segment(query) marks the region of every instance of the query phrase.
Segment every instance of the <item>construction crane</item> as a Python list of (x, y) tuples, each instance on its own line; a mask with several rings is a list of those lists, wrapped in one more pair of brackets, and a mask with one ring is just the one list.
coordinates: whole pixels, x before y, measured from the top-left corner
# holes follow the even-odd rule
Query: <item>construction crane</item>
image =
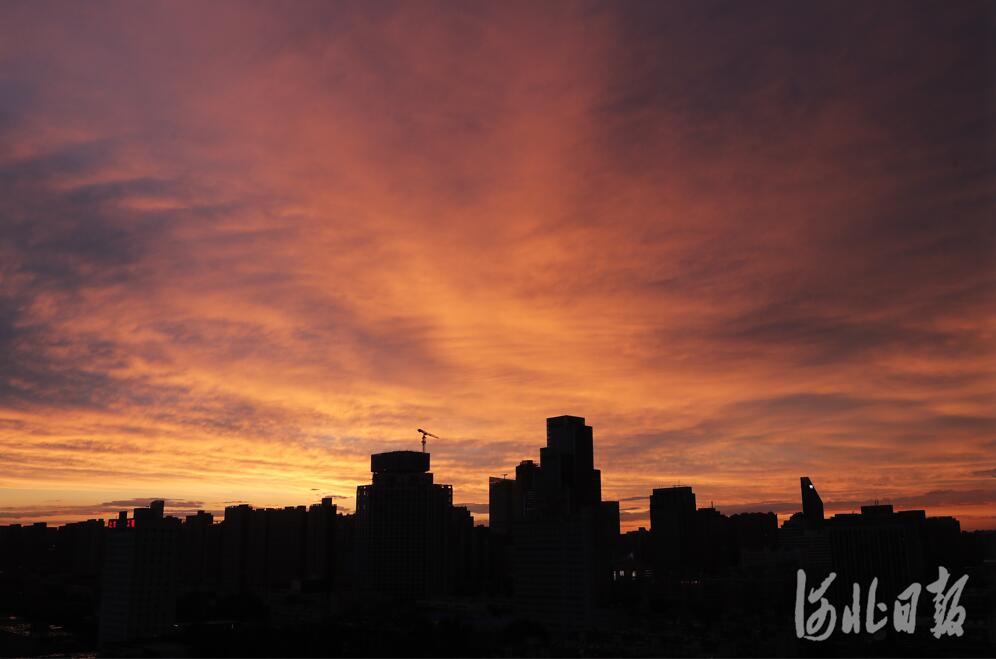
[(426, 437), (432, 437), (436, 439), (440, 439), (438, 436), (419, 428), (417, 432), (421, 433), (421, 438), (422, 452), (425, 453), (426, 451)]

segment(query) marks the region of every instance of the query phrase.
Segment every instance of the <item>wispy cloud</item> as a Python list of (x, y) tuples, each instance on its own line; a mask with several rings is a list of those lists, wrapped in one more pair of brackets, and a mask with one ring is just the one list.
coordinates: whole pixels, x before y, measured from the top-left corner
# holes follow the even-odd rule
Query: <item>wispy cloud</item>
[(814, 476), (829, 502), (879, 498), (976, 515), (991, 495), (978, 484), (996, 442), (992, 313), (996, 289), (991, 76), (985, 4), (907, 6), (888, 2), (840, 9), (771, 2), (751, 9), (728, 4), (524, 5), (292, 5), (124, 3), (66, 5), (56, 14), (30, 3), (7, 3), (0, 16), (0, 287), (0, 507), (7, 519), (86, 517), (102, 506), (42, 507), (43, 492), (72, 490), (84, 502), (97, 483), (119, 499), (162, 490), (190, 502), (308, 503), (327, 491), (349, 499), (368, 475), (370, 452), (417, 446), (417, 426), (442, 436), (429, 446), (437, 481), (452, 483), (460, 500), (486, 501), (488, 476), (512, 472), (520, 458), (537, 458), (546, 415), (580, 413), (594, 425), (605, 496), (636, 501), (653, 488), (683, 481), (721, 508), (795, 501), (799, 474)]

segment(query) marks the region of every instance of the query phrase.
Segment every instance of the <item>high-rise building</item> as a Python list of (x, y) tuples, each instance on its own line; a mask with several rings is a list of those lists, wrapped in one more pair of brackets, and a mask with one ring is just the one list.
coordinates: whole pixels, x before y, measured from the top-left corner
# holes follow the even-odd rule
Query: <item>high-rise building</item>
[(824, 508), (822, 500), (818, 492), (809, 477), (800, 477), (802, 498), (803, 514), (804, 520), (811, 525), (820, 525), (824, 520)]
[(601, 488), (600, 471), (593, 467), (593, 432), (591, 427), (585, 424), (584, 417), (566, 416), (548, 418), (546, 422), (547, 446), (540, 449), (540, 484), (545, 514), (568, 516), (575, 511), (598, 505), (601, 500)]
[(299, 586), (305, 574), (306, 548), (307, 539), (306, 524), (309, 510), (303, 505), (255, 511), (258, 516), (261, 512), (265, 517), (266, 552), (265, 557), (265, 582), (268, 589), (285, 589), (294, 586)]
[(334, 580), (334, 568), (336, 533), (337, 508), (331, 497), (324, 497), (320, 504), (314, 504), (308, 509), (307, 518), (306, 566), (305, 575), (307, 579), (324, 582), (329, 588)]
[(136, 508), (137, 516), (128, 520), (123, 514), (109, 524), (105, 560), (102, 577), (102, 592), (99, 622), (99, 637), (101, 644), (122, 642), (155, 637), (169, 629), (174, 620), (176, 600), (179, 519), (163, 517), (163, 501), (156, 501), (148, 508)]
[(307, 581), (310, 587), (332, 587), (336, 556), (335, 537), (338, 524), (337, 510), (331, 498), (324, 498), (321, 504), (259, 509), (243, 504), (226, 508), (224, 520), (221, 525), (221, 558), (220, 577), (221, 591), (227, 593), (277, 591), (300, 588)]
[(803, 511), (792, 515), (782, 526), (779, 532), (779, 544), (795, 556), (796, 563), (809, 574), (827, 574), (832, 568), (832, 555), (829, 534), (823, 525), (824, 513), (822, 500), (809, 477), (801, 477), (800, 482)]
[(390, 599), (411, 599), (435, 596), (451, 592), (453, 572), (450, 560), (452, 523), (454, 518), (451, 486), (433, 483), (428, 452), (396, 451), (371, 455), (372, 484), (357, 487), (355, 525), (357, 579), (362, 590), (369, 595)]
[(510, 532), (512, 523), (521, 519), (521, 510), (517, 510), (518, 497), (516, 481), (512, 479), (492, 477), (489, 480), (489, 525), (491, 534), (506, 535)]
[[(607, 597), (611, 583), (611, 552), (618, 535), (619, 515), (617, 502), (601, 502), (601, 472), (594, 468), (592, 428), (581, 417), (562, 416), (546, 419), (546, 446), (540, 449), (540, 465), (525, 460), (517, 466), (514, 490), (500, 484), (494, 501), (505, 508), (499, 511), (499, 531), (505, 518), (509, 516), (510, 542), (508, 564), (515, 599), (522, 614), (563, 629), (579, 628), (591, 624), (596, 606)], [(513, 499), (509, 507), (506, 496)]]
[(184, 585), (192, 589), (198, 590), (207, 588), (215, 583), (216, 569), (212, 559), (216, 557), (212, 544), (213, 538), (212, 533), (214, 520), (213, 515), (202, 510), (195, 514), (187, 516), (180, 530), (181, 544), (181, 561), (180, 578)]
[(221, 590), (226, 593), (240, 593), (246, 591), (246, 576), (248, 557), (249, 530), (253, 509), (249, 504), (240, 504), (226, 507), (222, 524), (220, 578)]
[(693, 489), (687, 485), (654, 489), (650, 498), (651, 541), (653, 548), (655, 571), (657, 575), (672, 575), (687, 572), (691, 567), (693, 561), (696, 506), (696, 501)]

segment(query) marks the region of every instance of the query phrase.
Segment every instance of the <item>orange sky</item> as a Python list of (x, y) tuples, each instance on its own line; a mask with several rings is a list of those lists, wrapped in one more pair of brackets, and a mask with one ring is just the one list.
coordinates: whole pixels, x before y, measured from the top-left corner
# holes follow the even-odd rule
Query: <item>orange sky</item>
[(369, 481), (369, 453), (418, 446), (416, 427), (430, 428), (433, 473), (486, 520), (487, 479), (539, 454), (546, 416), (575, 413), (593, 424), (604, 497), (622, 499), (624, 528), (645, 524), (650, 489), (683, 482), (722, 511), (799, 509), (798, 476), (811, 475), (831, 511), (847, 511), (875, 499), (960, 517), (964, 528), (996, 528), (994, 121), (991, 3), (836, 5), (697, 3), (68, 3), (4, 2), (0, 7), (0, 470), (0, 523), (102, 517), (158, 496), (177, 514), (244, 501), (259, 505), (303, 504), (333, 493), (351, 509), (356, 485)]

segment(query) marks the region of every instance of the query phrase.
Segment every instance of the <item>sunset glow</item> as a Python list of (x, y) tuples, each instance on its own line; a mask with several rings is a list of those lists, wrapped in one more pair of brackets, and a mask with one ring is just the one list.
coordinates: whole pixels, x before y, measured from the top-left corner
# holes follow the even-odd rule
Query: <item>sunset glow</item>
[(621, 500), (623, 528), (647, 526), (650, 489), (683, 482), (722, 511), (799, 511), (799, 475), (813, 477), (832, 515), (876, 500), (958, 517), (964, 529), (996, 528), (994, 101), (988, 22), (922, 2), (848, 7), (711, 3), (67, 3), (45, 13), (29, 2), (4, 2), (0, 12), (0, 523), (87, 519), (164, 497), (172, 515), (246, 502), (261, 506), (311, 503), (332, 494), (349, 510), (377, 451), (420, 448), (417, 428), (426, 428), (436, 482), (453, 484), (455, 500), (487, 522), (488, 480), (539, 454), (546, 417), (571, 413), (593, 425), (604, 498)]

